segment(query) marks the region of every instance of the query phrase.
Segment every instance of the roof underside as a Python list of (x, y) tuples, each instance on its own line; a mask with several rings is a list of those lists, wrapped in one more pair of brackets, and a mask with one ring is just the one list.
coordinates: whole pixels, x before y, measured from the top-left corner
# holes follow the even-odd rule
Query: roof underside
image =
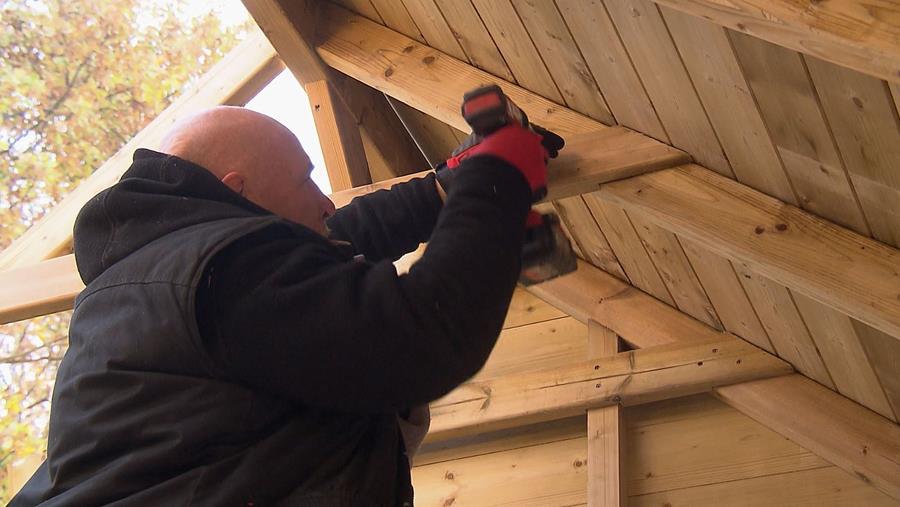
[[(891, 246), (900, 246), (900, 137), (896, 103), (897, 85), (757, 39), (645, 0), (600, 2), (503, 0), (341, 0), (340, 4), (374, 21), (608, 125), (620, 124), (688, 152), (699, 164), (789, 204)], [(703, 244), (663, 229), (641, 211), (627, 209), (591, 193), (554, 201), (583, 259), (707, 324), (735, 334), (789, 361), (801, 373), (896, 422), (900, 411), (900, 343), (898, 339), (794, 291), (743, 264), (731, 262)]]

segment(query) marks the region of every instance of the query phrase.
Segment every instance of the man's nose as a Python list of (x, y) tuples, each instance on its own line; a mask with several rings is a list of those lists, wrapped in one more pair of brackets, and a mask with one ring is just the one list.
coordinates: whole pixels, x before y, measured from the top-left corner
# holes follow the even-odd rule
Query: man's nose
[(326, 218), (332, 216), (336, 211), (336, 206), (327, 195), (321, 194), (321, 200), (320, 207), (322, 210), (323, 214)]

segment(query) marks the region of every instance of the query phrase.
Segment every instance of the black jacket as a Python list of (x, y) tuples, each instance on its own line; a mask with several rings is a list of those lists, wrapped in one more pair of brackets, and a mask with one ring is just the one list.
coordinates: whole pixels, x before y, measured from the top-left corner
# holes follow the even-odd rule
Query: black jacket
[[(354, 200), (329, 220), (334, 239), (350, 242), (357, 250), (350, 253), (305, 227), (282, 220), (230, 191), (206, 170), (177, 158), (141, 149), (121, 182), (92, 199), (81, 212), (75, 230), (76, 261), (87, 287), (78, 298), (70, 329), (70, 347), (61, 365), (53, 395), (48, 458), (11, 505), (271, 505), (389, 505), (411, 500), (408, 467), (395, 413), (442, 396), (482, 367), (499, 333), (516, 280), (530, 191), (518, 172), (498, 159), (477, 156), (461, 165), (443, 210), (431, 176)], [(398, 276), (390, 262), (427, 239), (430, 247), (408, 275)]]

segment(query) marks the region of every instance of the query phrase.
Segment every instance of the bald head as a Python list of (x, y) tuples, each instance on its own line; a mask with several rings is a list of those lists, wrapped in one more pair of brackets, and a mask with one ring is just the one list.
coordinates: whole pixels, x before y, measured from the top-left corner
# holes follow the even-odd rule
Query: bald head
[(235, 192), (276, 214), (325, 234), (324, 219), (334, 211), (334, 206), (319, 190), (310, 177), (312, 166), (299, 141), (293, 133), (277, 121), (265, 115), (240, 107), (220, 106), (196, 114), (177, 122), (163, 140), (159, 151), (187, 160), (207, 169)]

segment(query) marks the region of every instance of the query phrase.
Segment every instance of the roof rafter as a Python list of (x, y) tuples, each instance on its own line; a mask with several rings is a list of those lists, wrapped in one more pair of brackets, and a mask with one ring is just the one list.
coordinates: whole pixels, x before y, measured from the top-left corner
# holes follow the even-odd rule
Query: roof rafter
[(652, 0), (656, 3), (706, 19), (715, 23), (762, 39), (795, 50), (893, 82), (900, 82), (900, 34), (897, 29), (900, 24), (900, 6), (895, 2), (887, 0), (864, 1), (858, 0), (835, 2), (801, 2), (784, 0)]
[(603, 186), (598, 195), (631, 210), (636, 210), (669, 231), (698, 242), (728, 259), (746, 264), (755, 271), (900, 339), (900, 251), (820, 218), (697, 165), (687, 165)]

